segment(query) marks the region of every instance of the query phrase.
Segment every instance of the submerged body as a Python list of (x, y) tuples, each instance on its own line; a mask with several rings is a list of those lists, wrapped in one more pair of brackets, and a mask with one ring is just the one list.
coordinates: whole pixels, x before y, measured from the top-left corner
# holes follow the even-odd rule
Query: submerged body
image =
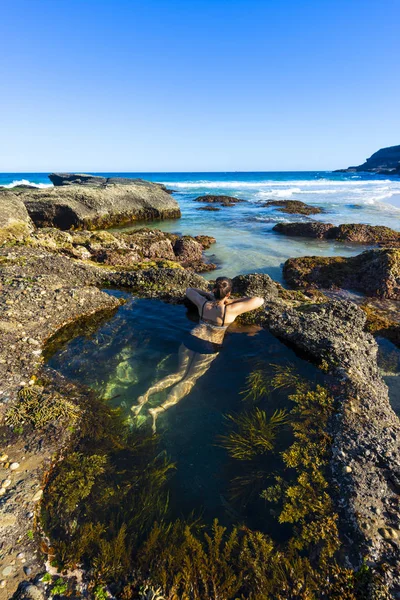
[(173, 386), (167, 398), (160, 406), (148, 409), (153, 419), (153, 432), (156, 432), (156, 422), (158, 415), (177, 403), (183, 398), (188, 395), (199, 378), (208, 370), (220, 351), (226, 331), (239, 315), (258, 308), (262, 306), (264, 300), (258, 297), (248, 298), (230, 299), (232, 284), (230, 279), (223, 277), (217, 279), (212, 293), (189, 287), (186, 291), (186, 296), (198, 309), (200, 318), (199, 322), (186, 337), (179, 350), (179, 359), (177, 371), (165, 377), (150, 387), (145, 394), (138, 398), (138, 404), (132, 407), (133, 413), (138, 414), (151, 395)]

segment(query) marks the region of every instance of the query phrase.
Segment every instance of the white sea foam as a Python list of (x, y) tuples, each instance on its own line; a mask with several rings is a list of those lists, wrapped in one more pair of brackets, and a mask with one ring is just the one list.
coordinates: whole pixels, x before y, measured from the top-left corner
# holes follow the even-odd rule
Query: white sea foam
[(345, 181), (341, 180), (336, 181), (323, 178), (323, 179), (309, 181), (305, 180), (282, 181), (270, 180), (255, 182), (233, 181), (218, 181), (202, 180), (186, 182), (184, 181), (177, 182), (171, 181), (163, 181), (164, 184), (174, 189), (187, 189), (208, 188), (213, 189), (217, 188), (236, 189), (253, 189), (283, 187), (289, 188), (294, 187), (304, 188), (315, 187), (328, 184), (331, 188), (335, 188), (367, 186), (381, 186), (384, 184), (391, 184), (400, 185), (390, 180), (352, 180)]
[(0, 185), (0, 187), (8, 188), (9, 189), (22, 185), (27, 185), (32, 186), (38, 188), (44, 188), (53, 187), (53, 184), (42, 183), (38, 183), (32, 182), (26, 179), (23, 179), (19, 180), (15, 180), (8, 184)]

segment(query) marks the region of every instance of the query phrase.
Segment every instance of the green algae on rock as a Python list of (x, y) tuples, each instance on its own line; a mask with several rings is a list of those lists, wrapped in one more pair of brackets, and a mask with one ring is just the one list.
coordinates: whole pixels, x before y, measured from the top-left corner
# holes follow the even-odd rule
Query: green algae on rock
[(370, 296), (400, 300), (400, 249), (383, 248), (366, 251), (359, 255), (352, 257), (321, 257), (317, 256), (294, 258), (286, 261), (283, 268), (283, 273), (286, 280), (292, 287), (305, 288), (309, 286), (319, 288), (345, 288), (361, 291)]
[(316, 222), (277, 223), (273, 228), (273, 231), (290, 236), (305, 237), (349, 242), (353, 243), (370, 244), (383, 244), (398, 243), (400, 239), (400, 233), (388, 227), (362, 224), (344, 224), (336, 226), (330, 223), (322, 223)]
[(123, 269), (134, 270), (145, 268), (148, 261), (147, 269), (163, 261), (162, 266), (182, 266), (198, 272), (213, 270), (215, 265), (204, 260), (203, 251), (215, 243), (215, 238), (208, 236), (181, 236), (174, 234), (165, 233), (157, 229), (141, 228), (130, 232), (108, 231), (101, 230), (94, 232), (84, 231), (80, 232), (72, 231), (67, 232), (52, 228), (44, 228), (34, 232), (27, 242), (33, 247), (38, 247), (64, 254), (73, 258), (92, 261), (101, 265)]
[(178, 203), (165, 190), (161, 185), (141, 180), (121, 181), (115, 178), (101, 185), (91, 182), (82, 185), (82, 182), (42, 189), (16, 189), (15, 194), (25, 205), (30, 216), (37, 227), (48, 227), (54, 226), (63, 230), (76, 229), (74, 230), (107, 228), (131, 223), (135, 221), (156, 219), (177, 218), (181, 215)]
[(0, 246), (6, 243), (11, 244), (23, 241), (29, 237), (33, 230), (33, 224), (23, 203), (16, 194), (9, 191), (0, 191)]

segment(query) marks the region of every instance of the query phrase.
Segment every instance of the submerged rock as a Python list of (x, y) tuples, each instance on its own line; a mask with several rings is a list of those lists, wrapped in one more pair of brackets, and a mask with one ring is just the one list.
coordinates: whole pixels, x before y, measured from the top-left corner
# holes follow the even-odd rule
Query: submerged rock
[(302, 288), (310, 286), (320, 288), (342, 288), (358, 290), (369, 296), (400, 300), (400, 249), (373, 249), (352, 257), (321, 257), (317, 256), (288, 259), (284, 264), (283, 273), (286, 281), (293, 287)]
[(277, 211), (289, 214), (304, 214), (302, 215), (318, 214), (322, 212), (322, 208), (312, 206), (300, 201), (294, 200), (270, 200), (263, 204), (264, 207), (274, 206), (278, 207)]
[(194, 199), (195, 202), (218, 203), (222, 206), (232, 206), (236, 204), (236, 203), (245, 202), (245, 200), (225, 195), (214, 195), (211, 194), (207, 195), (203, 195), (198, 197)]
[(220, 208), (219, 208), (215, 206), (201, 206), (203, 207), (198, 207), (197, 210), (209, 211), (214, 212), (220, 211)]
[(400, 233), (385, 226), (375, 226), (364, 224), (342, 224), (338, 226), (329, 223), (307, 222), (305, 223), (299, 222), (297, 223), (279, 223), (273, 227), (273, 230), (284, 235), (324, 239), (356, 243), (373, 244), (387, 244), (392, 242), (397, 243), (400, 241)]
[(63, 184), (52, 188), (28, 190), (19, 190), (15, 193), (25, 205), (28, 212), (37, 227), (56, 227), (63, 230), (76, 229), (92, 229), (106, 228), (129, 223), (139, 220), (174, 218), (180, 217), (179, 205), (161, 185), (141, 180), (122, 180), (99, 178), (91, 176), (79, 176), (90, 178), (82, 182), (74, 180), (68, 184)]
[(0, 245), (6, 242), (12, 242), (21, 241), (29, 236), (33, 229), (33, 224), (29, 216), (24, 204), (17, 195), (7, 190), (2, 190), (0, 193)]

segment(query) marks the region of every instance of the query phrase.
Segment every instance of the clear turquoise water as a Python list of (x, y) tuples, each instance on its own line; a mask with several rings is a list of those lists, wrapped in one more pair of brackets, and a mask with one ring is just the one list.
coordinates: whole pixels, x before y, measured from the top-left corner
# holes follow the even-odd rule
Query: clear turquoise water
[[(400, 231), (400, 178), (390, 178), (368, 174), (342, 174), (327, 172), (303, 172), (247, 173), (101, 173), (105, 175), (138, 177), (161, 182), (175, 190), (174, 196), (179, 202), (182, 212), (182, 219), (151, 223), (166, 231), (188, 234), (212, 234), (218, 241), (206, 252), (210, 259), (218, 265), (218, 273), (233, 276), (239, 273), (260, 272), (267, 273), (277, 280), (281, 280), (281, 267), (286, 258), (304, 255), (354, 255), (363, 250), (364, 246), (332, 242), (288, 238), (274, 233), (271, 228), (278, 222), (306, 220), (307, 217), (282, 214), (271, 208), (263, 208), (262, 203), (270, 199), (295, 199), (324, 208), (324, 213), (313, 217), (317, 220), (335, 223), (364, 223), (385, 225)], [(207, 193), (232, 195), (248, 201), (216, 212), (198, 211), (200, 205), (192, 200), (198, 196)], [(22, 181), (42, 186), (50, 184), (46, 174), (18, 173), (14, 174), (0, 174), (0, 185), (13, 185)], [(216, 276), (214, 271), (209, 277)]]

